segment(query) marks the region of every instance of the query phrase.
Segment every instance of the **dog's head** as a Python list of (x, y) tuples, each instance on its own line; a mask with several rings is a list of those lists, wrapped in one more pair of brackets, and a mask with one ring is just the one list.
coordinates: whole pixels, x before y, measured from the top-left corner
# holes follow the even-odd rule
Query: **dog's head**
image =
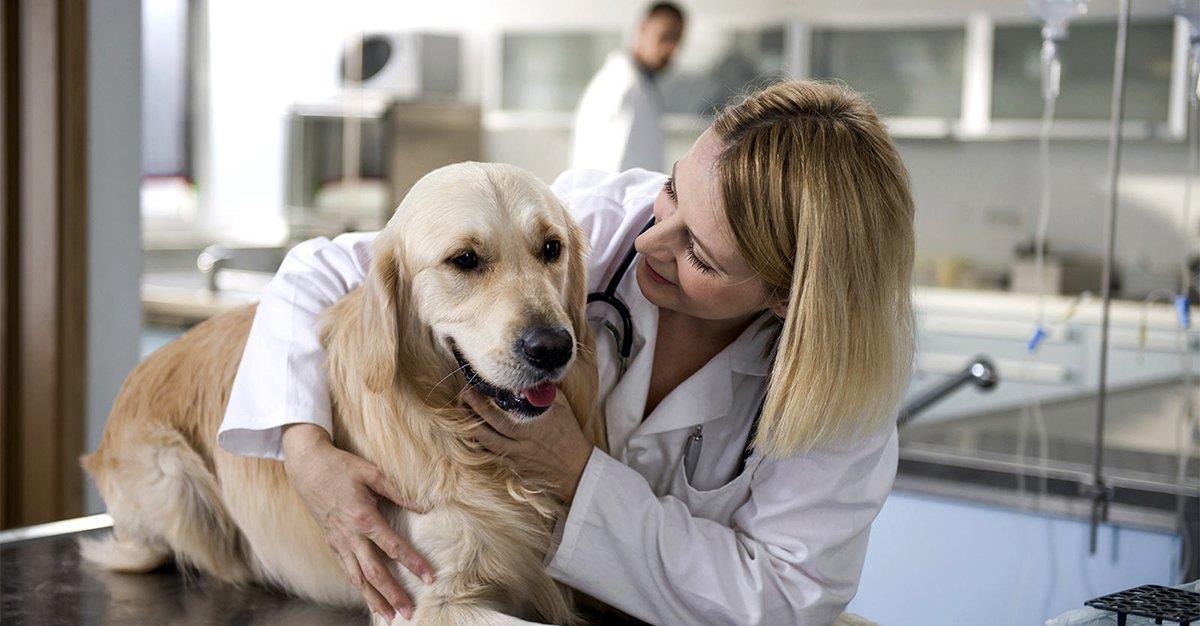
[(584, 314), (586, 281), (584, 261), (587, 244), (584, 233), (546, 184), (520, 168), (503, 164), (463, 163), (436, 169), (416, 183), (373, 245), (373, 262), (364, 289), (362, 316), (367, 348), (362, 364), (366, 385), (376, 393), (396, 384), (397, 367), (408, 365), (402, 346), (409, 340), (429, 336), (436, 350), (457, 363), (468, 381), (504, 409), (529, 417), (542, 413), (554, 400), (555, 386), (571, 367), (587, 329)]

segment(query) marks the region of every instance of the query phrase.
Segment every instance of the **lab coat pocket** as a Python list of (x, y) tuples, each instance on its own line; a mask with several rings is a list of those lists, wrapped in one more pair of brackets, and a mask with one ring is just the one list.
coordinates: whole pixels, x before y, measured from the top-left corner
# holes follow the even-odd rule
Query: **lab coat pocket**
[(715, 489), (701, 490), (694, 487), (688, 482), (682, 458), (676, 467), (671, 494), (684, 502), (693, 516), (707, 519), (728, 526), (735, 511), (748, 500), (752, 475), (760, 460), (756, 453), (748, 460), (744, 469), (730, 481)]

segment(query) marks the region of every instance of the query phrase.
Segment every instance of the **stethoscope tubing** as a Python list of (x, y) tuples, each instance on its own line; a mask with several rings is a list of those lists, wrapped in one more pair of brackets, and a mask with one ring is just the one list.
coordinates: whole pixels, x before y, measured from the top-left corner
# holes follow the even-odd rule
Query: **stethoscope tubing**
[[(617, 289), (637, 255), (636, 249), (632, 244), (603, 291), (588, 293), (587, 303), (602, 302), (614, 309), (620, 317), (622, 327), (620, 333), (607, 319), (603, 322), (613, 336), (618, 349), (621, 376), (625, 371), (627, 362), (632, 352), (633, 332), (633, 322), (630, 310), (616, 295)], [(690, 481), (702, 444), (702, 435), (699, 426), (696, 432), (689, 436), (685, 451), (685, 469)], [(739, 460), (739, 467), (736, 475), (740, 475), (754, 450), (753, 444), (763, 409), (761, 402), (752, 422), (747, 441)], [(650, 229), (656, 222), (653, 218), (639, 231), (639, 235)]]

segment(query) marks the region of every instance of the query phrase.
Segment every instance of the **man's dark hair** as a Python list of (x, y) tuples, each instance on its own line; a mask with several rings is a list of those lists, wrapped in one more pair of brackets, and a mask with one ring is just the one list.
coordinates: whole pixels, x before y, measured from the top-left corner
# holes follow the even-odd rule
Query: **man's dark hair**
[(685, 22), (685, 16), (683, 10), (677, 3), (668, 1), (652, 3), (645, 14), (645, 20), (661, 13), (671, 15), (681, 22)]

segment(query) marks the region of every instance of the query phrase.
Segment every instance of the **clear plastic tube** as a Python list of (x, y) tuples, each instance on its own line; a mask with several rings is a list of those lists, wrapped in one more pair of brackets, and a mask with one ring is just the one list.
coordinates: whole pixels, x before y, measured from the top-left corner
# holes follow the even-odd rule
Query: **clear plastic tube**
[[(1176, 516), (1183, 549), (1177, 576), (1178, 582), (1185, 581), (1197, 548), (1193, 545), (1187, 527), (1185, 500), (1182, 493), (1186, 478), (1186, 469), (1194, 442), (1200, 435), (1200, 430), (1195, 409), (1195, 398), (1193, 364), (1188, 328), (1187, 311), (1190, 304), (1190, 294), (1194, 282), (1188, 259), (1193, 233), (1191, 214), (1195, 179), (1200, 172), (1200, 38), (1193, 37), (1189, 53), (1189, 67), (1188, 126), (1188, 156), (1184, 182), (1182, 217), (1184, 248), (1181, 261), (1181, 322), (1177, 327), (1177, 336), (1183, 379), (1183, 400), (1176, 428), (1177, 465), (1176, 470)], [(1190, 24), (1194, 34), (1198, 25), (1194, 22)]]
[[(1034, 241), (1035, 272), (1038, 277), (1038, 291), (1037, 328), (1044, 333), (1046, 288), (1045, 264), (1046, 246), (1051, 211), (1052, 193), (1051, 189), (1052, 179), (1050, 153), (1050, 142), (1057, 96), (1057, 86), (1052, 90), (1044, 91), (1044, 104), (1039, 137), (1040, 201)], [(1057, 58), (1048, 59), (1043, 55), (1043, 73), (1058, 73), (1052, 68), (1057, 66)]]

